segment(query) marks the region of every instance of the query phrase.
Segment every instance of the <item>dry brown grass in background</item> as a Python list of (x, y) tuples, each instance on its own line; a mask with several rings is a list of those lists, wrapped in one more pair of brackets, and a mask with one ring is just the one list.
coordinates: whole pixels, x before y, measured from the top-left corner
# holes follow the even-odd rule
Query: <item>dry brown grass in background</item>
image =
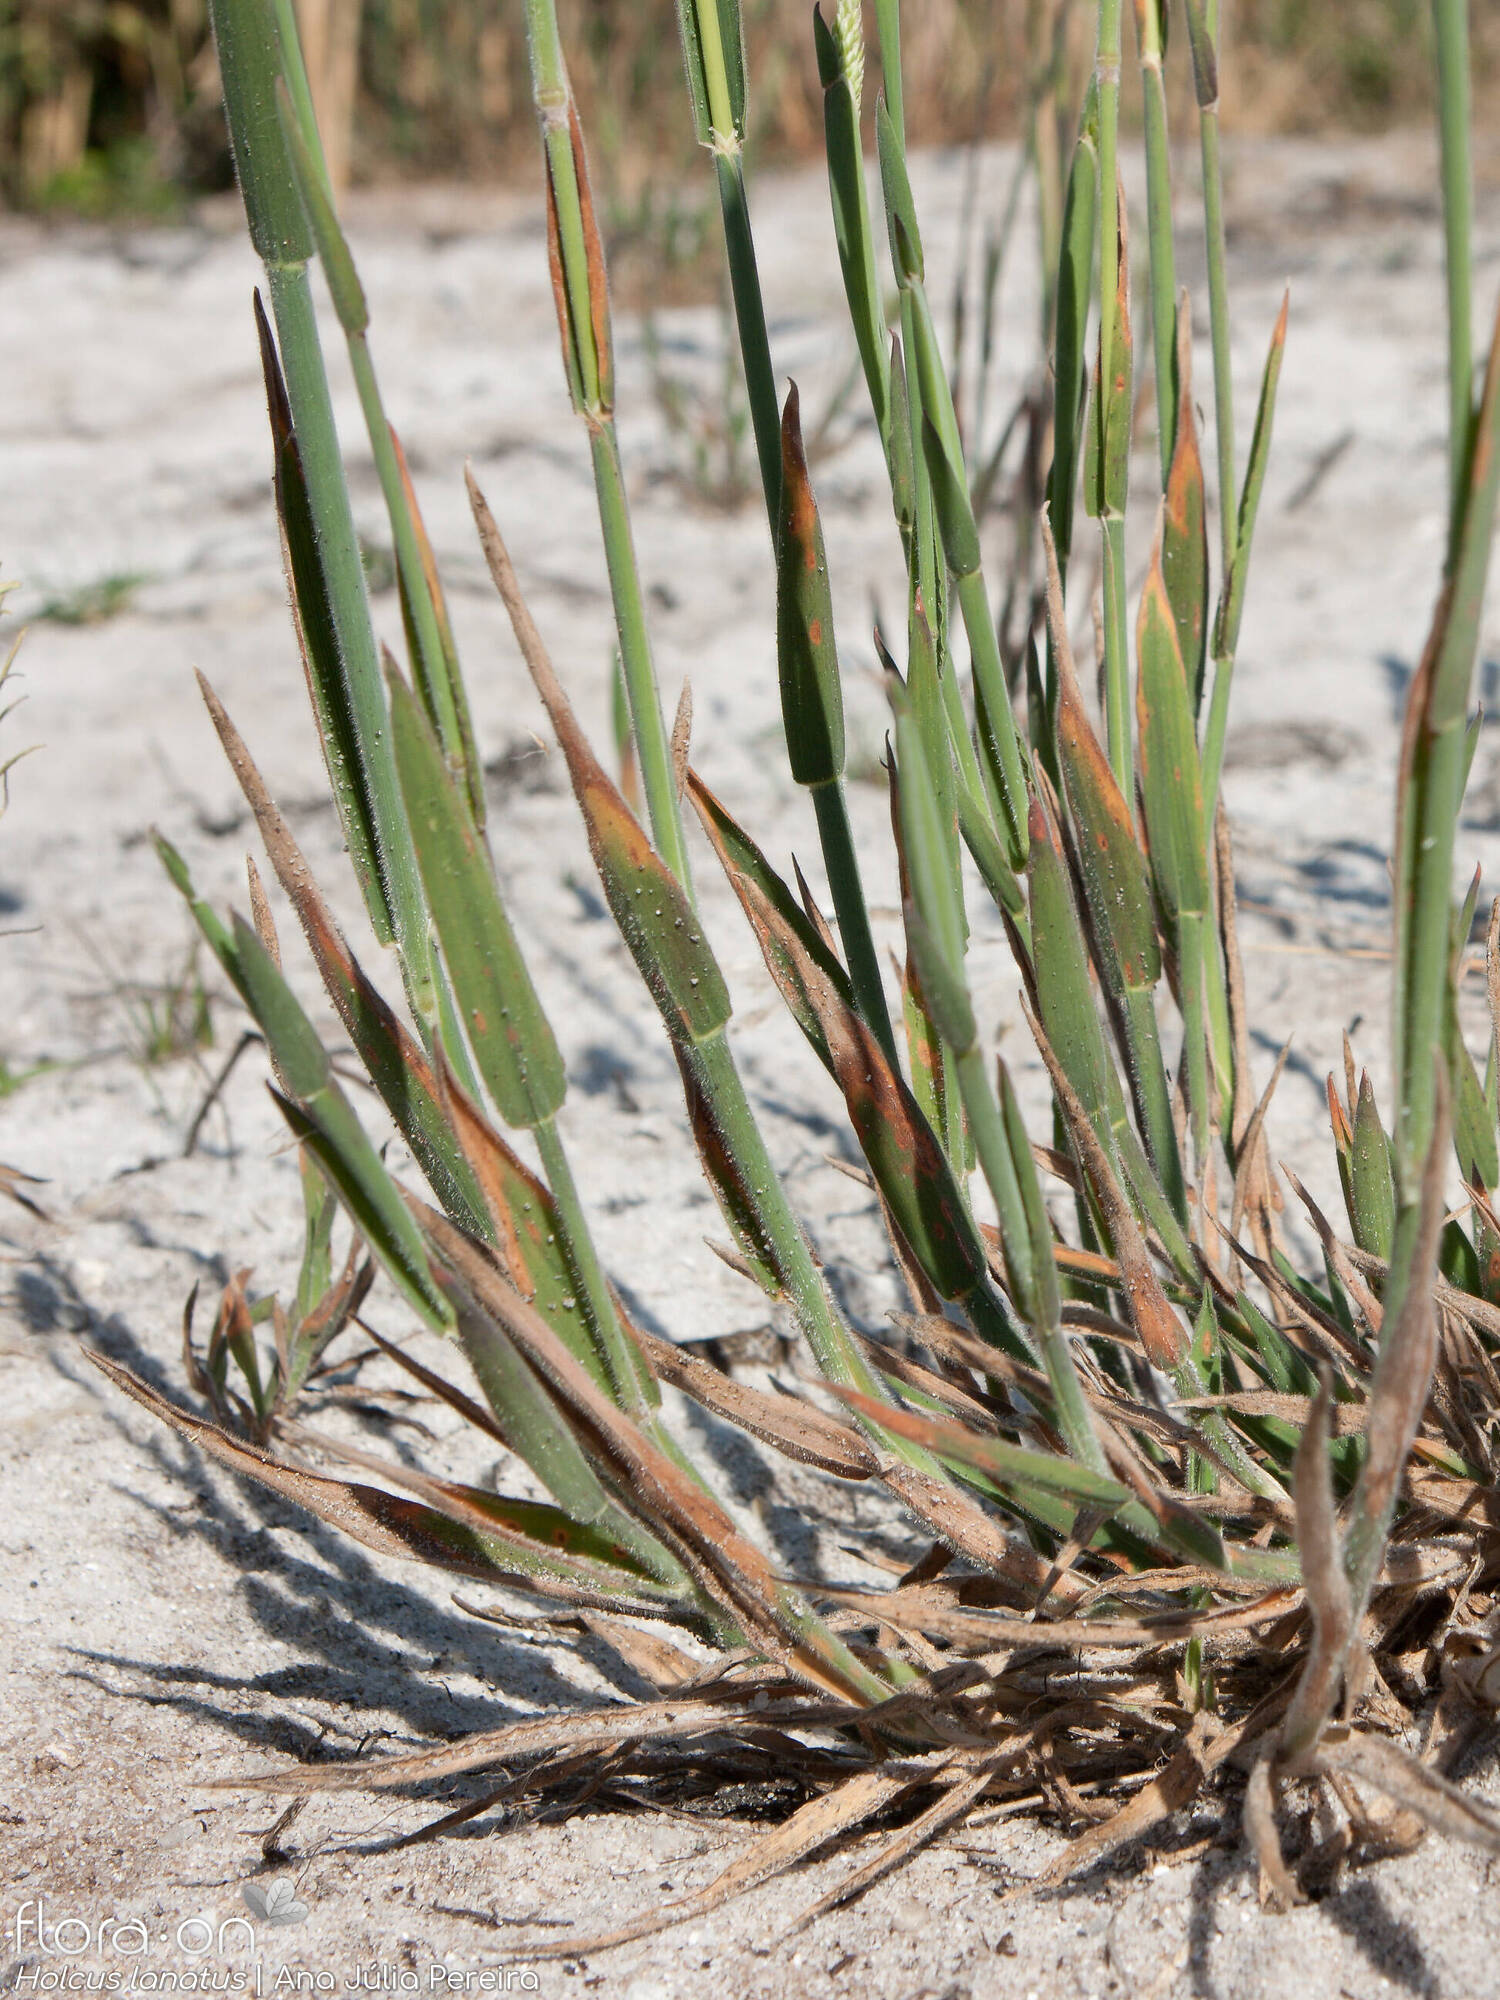
[[(0, 191), (12, 201), (101, 213), (169, 207), (178, 194), (229, 185), (228, 157), (204, 0), (8, 0), (0, 9)], [(366, 0), (361, 16), (360, 85), (353, 137), (353, 173), (364, 180), (421, 176), (493, 177), (531, 171), (535, 146), (520, 8), (470, 0)], [(1416, 0), (1227, 0), (1225, 15), (1235, 60), (1227, 64), (1226, 124), (1257, 132), (1375, 128), (1428, 115), (1432, 97), (1426, 7)], [(690, 154), (672, 0), (564, 0), (563, 24), (602, 191), (625, 209), (637, 204), (647, 177)], [(924, 0), (904, 24), (909, 120), (917, 144), (1016, 135), (1026, 106), (1030, 48), (1044, 45), (1060, 0)], [(755, 87), (752, 126), (762, 158), (810, 156), (821, 144), (821, 120), (809, 30), (810, 0), (750, 0), (745, 9)], [(1500, 5), (1474, 8), (1475, 76), (1481, 91), (1500, 74)], [(1089, 9), (1073, 7), (1073, 60), (1085, 63), (1092, 30)], [(1185, 36), (1179, 33), (1167, 65), (1176, 89), (1188, 92)], [(646, 157), (623, 133), (656, 133), (663, 148)]]

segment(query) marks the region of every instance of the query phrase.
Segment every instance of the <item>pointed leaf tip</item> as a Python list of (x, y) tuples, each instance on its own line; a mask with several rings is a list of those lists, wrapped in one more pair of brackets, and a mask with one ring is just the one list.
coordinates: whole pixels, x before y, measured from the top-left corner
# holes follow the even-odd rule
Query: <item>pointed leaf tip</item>
[(792, 382), (786, 398), (781, 427), (782, 473), (777, 542), (777, 642), (782, 708), (790, 768), (795, 781), (808, 786), (830, 784), (842, 775), (845, 761), (844, 719), (825, 548), (802, 439), (797, 386)]

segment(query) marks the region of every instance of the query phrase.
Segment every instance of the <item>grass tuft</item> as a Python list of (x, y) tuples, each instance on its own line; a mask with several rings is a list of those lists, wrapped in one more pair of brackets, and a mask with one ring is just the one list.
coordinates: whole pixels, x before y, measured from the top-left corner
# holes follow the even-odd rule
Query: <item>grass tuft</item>
[(33, 614), (37, 621), (76, 627), (93, 627), (107, 623), (130, 611), (140, 587), (150, 579), (142, 572), (112, 572), (104, 576), (49, 594)]
[[(880, 0), (868, 49), (844, 7), (805, 52), (822, 92), (836, 230), (852, 333), (889, 475), (905, 629), (880, 634), (903, 949), (896, 992), (875, 952), (845, 796), (839, 611), (795, 389), (779, 405), (750, 223), (751, 74), (736, 0), (680, 0), (688, 125), (711, 158), (776, 584), (776, 640), (788, 771), (810, 796), (833, 908), (826, 914), (690, 767), (690, 703), (669, 735), (656, 683), (616, 427), (610, 301), (587, 152), (553, 0), (527, 0), (562, 376), (590, 447), (620, 650), (616, 785), (580, 725), (506, 547), (502, 523), (469, 476), (478, 539), (571, 783), (605, 901), (661, 1019), (729, 1261), (796, 1334), (807, 1373), (801, 1391), (750, 1386), (635, 1326), (603, 1265), (556, 1124), (568, 1084), (542, 990), (532, 981), (491, 860), (462, 674), (420, 511), (377, 391), (370, 316), (324, 166), (288, 0), (212, 0), (240, 178), (271, 312), (258, 313), (290, 590), (321, 739), (375, 940), (394, 946), (402, 997), (384, 998), (341, 934), (236, 726), (205, 683), (210, 714), (361, 1067), (428, 1185), (397, 1181), (282, 969), (282, 947), (252, 867), (250, 917), (224, 920), (161, 841), (161, 860), (266, 1043), (283, 1118), (302, 1152), (307, 1242), (293, 1306), (227, 1289), (206, 1349), (186, 1355), (213, 1421), (97, 1357), (114, 1382), (197, 1446), (371, 1546), (570, 1607), (661, 1699), (537, 1720), (410, 1755), (224, 1780), (297, 1790), (379, 1788), (504, 1766), (503, 1795), (605, 1782), (645, 1801), (708, 1785), (796, 1779), (802, 1801), (696, 1894), (592, 1939), (520, 1941), (526, 1957), (579, 1957), (700, 1914), (859, 1828), (879, 1822), (875, 1853), (803, 1914), (809, 1923), (991, 1800), (1089, 1825), (1042, 1876), (1051, 1885), (1145, 1837), (1233, 1767), (1270, 1901), (1303, 1895), (1323, 1857), (1287, 1859), (1275, 1823), (1289, 1782), (1322, 1786), (1350, 1847), (1378, 1850), (1391, 1813), (1500, 1853), (1500, 1819), (1455, 1788), (1442, 1764), (1492, 1675), (1500, 1607), (1500, 905), (1490, 925), (1491, 1056), (1482, 1076), (1458, 1033), (1457, 983), (1475, 914), (1453, 893), (1469, 707), (1500, 477), (1500, 329), (1477, 390), (1471, 329), (1449, 335), (1454, 430), (1446, 569), (1410, 699), (1395, 828), (1395, 1101), (1329, 1081), (1347, 1239), (1292, 1174), (1271, 1165), (1265, 1111), (1280, 1073), (1251, 1074), (1230, 829), (1219, 783), (1288, 311), (1254, 336), (1266, 345), (1260, 406), (1243, 452), (1228, 378), (1233, 318), (1219, 166), (1220, 82), (1228, 57), (1213, 0), (1187, 0), (1204, 212), (1218, 518), (1212, 527), (1180, 299), (1154, 0), (1135, 8), (1149, 138), (1147, 284), (1137, 287), (1117, 168), (1124, 55), (1122, 0), (1099, 0), (1096, 62), (1066, 177), (1038, 135), (1048, 350), (1007, 436), (1030, 436), (1001, 649), (977, 487), (997, 474), (967, 438), (930, 296), (913, 192), (894, 0)], [(724, 870), (797, 1031), (842, 1095), (910, 1308), (874, 1334), (850, 1323), (775, 1170), (736, 1062), (734, 998), (701, 925), (690, 872), (687, 803)], [(449, 1481), (323, 1438), (314, 1473), (295, 1409), (375, 1271), (447, 1345), (447, 1368), (378, 1344), (548, 1491), (545, 1502)], [(884, 1590), (779, 1574), (715, 1498), (661, 1386), (668, 1383), (781, 1454), (838, 1481), (882, 1486), (929, 1551)], [(391, 521), (405, 665), (377, 649), (311, 308), (310, 266), (328, 277)], [(1000, 918), (1052, 1108), (1030, 1132), (1007, 1065), (993, 1063), (964, 848)], [(1468, 312), (1467, 47), (1460, 10), (1438, 1), (1451, 313)], [(1157, 313), (1149, 338), (1163, 434), (1152, 468), (1152, 546), (1132, 548), (1133, 300)], [(1103, 575), (1096, 713), (1072, 657), (1085, 543)], [(880, 275), (854, 112), (879, 67)], [(1325, 1255), (1309, 1270), (1292, 1256), (1285, 1187), (1305, 1205)], [(1440, 1694), (1425, 1756), (1392, 1739)], [(330, 1255), (336, 1208), (356, 1238), (337, 1275)], [(716, 1655), (707, 1675), (664, 1624)], [(1037, 68), (1038, 104), (1058, 91), (1056, 63)]]

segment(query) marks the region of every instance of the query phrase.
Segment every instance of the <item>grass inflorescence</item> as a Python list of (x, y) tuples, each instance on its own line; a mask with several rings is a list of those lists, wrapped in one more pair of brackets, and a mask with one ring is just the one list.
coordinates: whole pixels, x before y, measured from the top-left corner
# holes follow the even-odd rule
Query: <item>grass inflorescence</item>
[[(1218, 523), (1189, 373), (1193, 305), (1177, 290), (1161, 0), (1100, 0), (1098, 54), (1068, 159), (1048, 159), (1038, 117), (1050, 387), (1027, 391), (1041, 455), (1019, 576), (988, 575), (975, 487), (990, 459), (961, 424), (908, 170), (896, 0), (880, 0), (870, 49), (852, 7), (814, 27), (840, 270), (905, 562), (905, 630), (881, 633), (904, 942), (897, 989), (877, 957), (850, 820), (836, 602), (795, 388), (780, 396), (761, 297), (745, 151), (751, 95), (736, 0), (678, 0), (691, 116), (719, 200), (755, 455), (774, 551), (780, 688), (790, 775), (809, 793), (832, 909), (787, 879), (690, 763), (690, 706), (670, 725), (660, 705), (617, 436), (609, 293), (582, 129), (552, 0), (527, 0), (553, 281), (566, 386), (590, 447), (619, 647), (619, 717), (638, 813), (582, 731), (485, 495), (469, 486), (483, 552), (568, 771), (603, 893), (679, 1066), (690, 1131), (743, 1272), (786, 1317), (817, 1373), (805, 1394), (749, 1386), (638, 1327), (600, 1258), (557, 1121), (569, 1080), (487, 847), (483, 777), (438, 573), (375, 372), (367, 304), (326, 176), (288, 0), (213, 0), (239, 178), (269, 294), (257, 315), (293, 607), (335, 801), (375, 938), (394, 947), (404, 993), (383, 997), (346, 941), (236, 726), (205, 683), (207, 706), (346, 1035), (428, 1184), (424, 1195), (394, 1179), (282, 969), (282, 945), (253, 867), (250, 919), (212, 910), (167, 842), (161, 858), (268, 1045), (276, 1100), (304, 1159), (307, 1249), (291, 1309), (231, 1285), (192, 1377), (218, 1421), (188, 1413), (109, 1362), (100, 1366), (203, 1450), (383, 1550), (562, 1603), (664, 1690), (658, 1703), (542, 1718), (424, 1753), (268, 1774), (270, 1789), (389, 1786), (504, 1765), (503, 1796), (606, 1772), (613, 1790), (794, 1777), (804, 1802), (701, 1893), (641, 1915), (595, 1947), (697, 1913), (897, 1807), (900, 1827), (809, 1918), (972, 1813), (1031, 1800), (1078, 1827), (1050, 1881), (1143, 1836), (1230, 1766), (1249, 1773), (1245, 1815), (1271, 1899), (1304, 1893), (1276, 1832), (1282, 1787), (1321, 1786), (1341, 1813), (1343, 1850), (1391, 1851), (1432, 1825), (1500, 1852), (1500, 1819), (1449, 1783), (1443, 1764), (1497, 1674), (1493, 1635), (1500, 1326), (1500, 907), (1490, 925), (1492, 1047), (1482, 1074), (1459, 1036), (1456, 983), (1475, 910), (1452, 897), (1455, 831), (1473, 738), (1467, 710), (1500, 476), (1500, 340), (1472, 378), (1464, 10), (1439, 4), (1453, 411), (1448, 550), (1428, 646), (1412, 690), (1396, 801), (1394, 1103), (1353, 1072), (1328, 1094), (1347, 1228), (1271, 1167), (1236, 940), (1233, 856), (1219, 773), (1288, 317), (1260, 330), (1266, 357), (1254, 423), (1236, 435), (1218, 127), (1220, 28), (1214, 0), (1185, 7), (1202, 160)], [(736, 1060), (732, 997), (699, 916), (692, 869), (723, 869), (794, 1023), (841, 1091), (909, 1302), (881, 1338), (850, 1324), (776, 1171)], [(382, 1348), (541, 1482), (546, 1502), (470, 1486), (319, 1439), (316, 1471), (294, 1405), (375, 1270), (454, 1351), (450, 1372)], [(719, 1501), (665, 1412), (664, 1383), (806, 1467), (883, 1488), (930, 1540), (930, 1553), (883, 1591), (782, 1575)], [(386, 502), (407, 646), (404, 670), (375, 640), (308, 286), (314, 258), (327, 276)], [(1038, 1134), (980, 1026), (966, 856), (1002, 919), (1054, 1116)], [(1134, 27), (1147, 124), (1150, 339), (1133, 321), (1132, 242), (1117, 170), (1124, 43)], [(1161, 429), (1153, 544), (1128, 548), (1136, 377), (1150, 366)], [(1101, 707), (1072, 657), (1083, 546), (1098, 537)], [(1281, 1219), (1290, 1196), (1323, 1246), (1316, 1273), (1291, 1258)], [(858, 113), (875, 95), (880, 202), (870, 200)], [(1423, 1755), (1396, 1737), (1441, 1687)], [(335, 1204), (366, 1248), (332, 1260)], [(713, 1650), (709, 1671), (662, 1624)]]

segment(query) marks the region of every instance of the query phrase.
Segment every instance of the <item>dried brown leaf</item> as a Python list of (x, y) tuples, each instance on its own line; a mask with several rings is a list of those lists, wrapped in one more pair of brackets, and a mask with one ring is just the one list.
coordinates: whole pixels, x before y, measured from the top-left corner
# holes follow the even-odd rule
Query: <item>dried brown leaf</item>
[(1322, 1774), (1341, 1774), (1367, 1783), (1396, 1804), (1418, 1815), (1425, 1823), (1446, 1836), (1500, 1855), (1500, 1814), (1480, 1803), (1389, 1739), (1346, 1728), (1327, 1729), (1309, 1766)]
[[(688, 1741), (735, 1731), (742, 1719), (722, 1701), (695, 1695), (652, 1703), (625, 1702), (540, 1716), (405, 1755), (387, 1755), (322, 1765), (293, 1765), (276, 1770), (210, 1781), (213, 1788), (275, 1792), (385, 1790), (513, 1763), (562, 1750), (574, 1757), (603, 1754), (625, 1743)], [(769, 1701), (752, 1716), (756, 1726), (783, 1723), (799, 1728), (804, 1722), (829, 1719), (823, 1710), (797, 1700)]]
[(927, 1781), (933, 1773), (922, 1766), (891, 1765), (858, 1773), (839, 1786), (806, 1802), (784, 1823), (758, 1839), (704, 1889), (664, 1905), (654, 1905), (613, 1930), (584, 1939), (547, 1940), (525, 1945), (525, 1958), (576, 1958), (614, 1948), (703, 1915), (796, 1865), (833, 1840), (849, 1832), (917, 1784)]
[(848, 1480), (864, 1480), (875, 1475), (881, 1462), (873, 1445), (857, 1432), (809, 1404), (736, 1382), (679, 1346), (636, 1328), (631, 1329), (657, 1378), (680, 1389), (701, 1406), (769, 1444), (792, 1459)]
[(1383, 1307), (1351, 1259), (1324, 1212), (1291, 1169), (1282, 1163), (1282, 1172), (1305, 1207), (1327, 1255), (1339, 1279), (1360, 1309), (1374, 1332), (1378, 1333), (1383, 1323)]
[(1011, 1752), (1002, 1757), (985, 1760), (955, 1781), (937, 1800), (874, 1855), (823, 1896), (803, 1910), (783, 1934), (782, 1941), (791, 1938), (831, 1910), (845, 1906), (965, 1816), (1002, 1768), (1015, 1760)]
[(1313, 1745), (1321, 1728), (1333, 1711), (1343, 1677), (1354, 1610), (1345, 1567), (1329, 1459), (1331, 1380), (1325, 1367), (1295, 1458), (1293, 1479), (1299, 1553), (1305, 1592), (1312, 1616), (1312, 1637), (1306, 1662), (1283, 1727), (1281, 1758), (1292, 1770)]
[(1375, 1520), (1388, 1520), (1399, 1480), (1406, 1467), (1429, 1395), (1436, 1356), (1438, 1327), (1433, 1292), (1439, 1239), (1445, 1217), (1444, 1186), (1447, 1162), (1449, 1114), (1447, 1084), (1440, 1071), (1432, 1142), (1422, 1171), (1420, 1222), (1410, 1258), (1408, 1282), (1394, 1324), (1387, 1320), (1370, 1389), (1366, 1455), (1352, 1504)]
[(1305, 1900), (1285, 1861), (1276, 1824), (1277, 1781), (1274, 1774), (1272, 1754), (1268, 1751), (1257, 1758), (1251, 1769), (1247, 1783), (1243, 1811), (1243, 1824), (1258, 1864), (1261, 1902), (1288, 1911)]
[(1247, 1120), (1243, 1134), (1236, 1142), (1236, 1165), (1231, 1205), (1230, 1235), (1238, 1235), (1245, 1215), (1259, 1197), (1263, 1208), (1268, 1169), (1265, 1157), (1264, 1126), (1269, 1107), (1284, 1070), (1293, 1040), (1289, 1036), (1278, 1055), (1269, 1079)]
[(1199, 1791), (1210, 1767), (1208, 1750), (1220, 1725), (1204, 1710), (1195, 1716), (1181, 1746), (1162, 1772), (1108, 1820), (1074, 1840), (1039, 1876), (1009, 1892), (1012, 1897), (1028, 1891), (1052, 1888), (1095, 1864), (1121, 1847), (1142, 1837), (1167, 1817), (1187, 1804)]

